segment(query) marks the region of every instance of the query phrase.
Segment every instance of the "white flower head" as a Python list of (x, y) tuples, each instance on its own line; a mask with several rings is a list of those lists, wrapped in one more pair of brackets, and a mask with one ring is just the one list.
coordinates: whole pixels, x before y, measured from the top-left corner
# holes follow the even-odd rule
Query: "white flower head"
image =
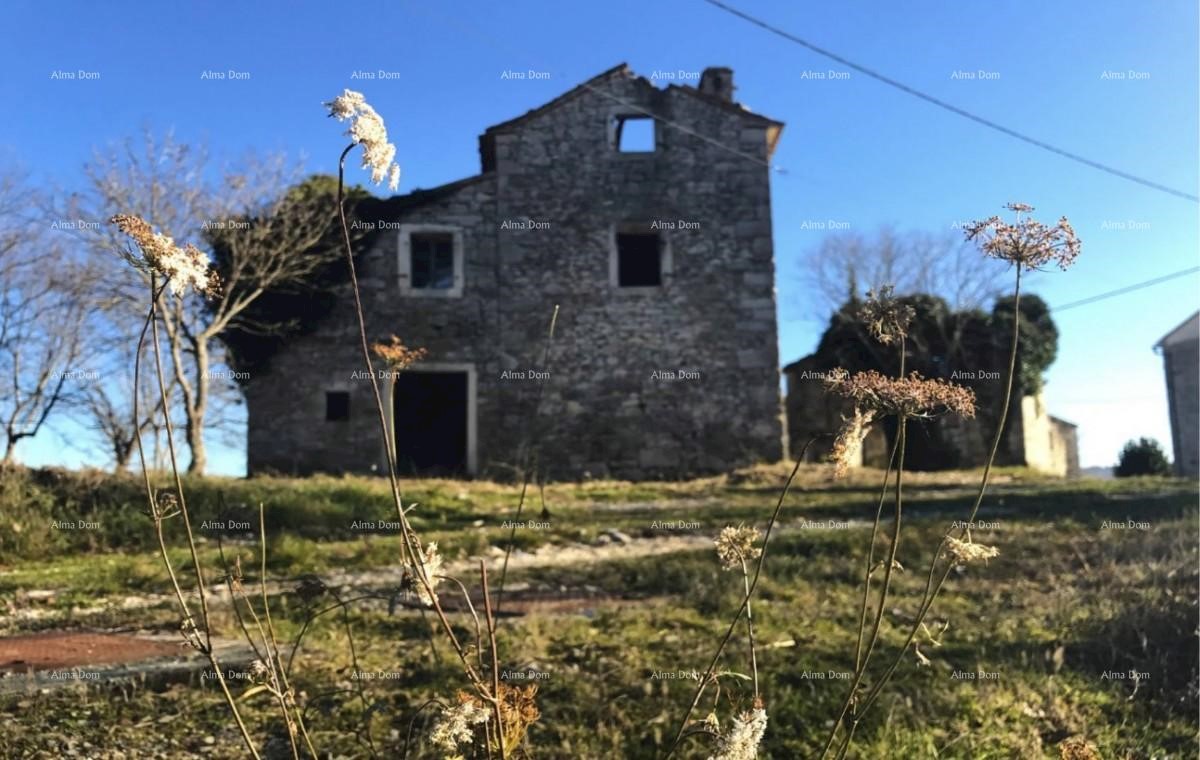
[(170, 290), (177, 296), (183, 296), (190, 288), (203, 295), (214, 295), (218, 286), (215, 272), (211, 270), (209, 257), (193, 245), (177, 246), (171, 237), (153, 231), (151, 225), (139, 217), (120, 213), (109, 220), (135, 242), (142, 253), (142, 261), (133, 263), (140, 268), (147, 269), (164, 277)]
[(364, 96), (360, 93), (346, 89), (343, 94), (324, 104), (329, 110), (329, 115), (340, 121), (350, 120), (350, 127), (346, 134), (351, 138), (354, 144), (363, 146), (363, 157), (362, 168), (371, 170), (371, 182), (378, 185), (387, 177), (389, 189), (395, 191), (399, 185), (400, 167), (394, 162), (396, 147), (389, 142), (386, 127), (381, 117), (365, 100)]
[(766, 729), (767, 715), (764, 708), (759, 707), (733, 718), (731, 729), (718, 740), (717, 754), (709, 758), (709, 760), (752, 760), (758, 756), (758, 749)]
[(461, 745), (469, 744), (473, 739), (473, 726), (489, 721), (491, 712), (468, 694), (460, 692), (457, 705), (443, 709), (431, 733), (430, 739), (434, 744), (448, 752), (455, 753)]

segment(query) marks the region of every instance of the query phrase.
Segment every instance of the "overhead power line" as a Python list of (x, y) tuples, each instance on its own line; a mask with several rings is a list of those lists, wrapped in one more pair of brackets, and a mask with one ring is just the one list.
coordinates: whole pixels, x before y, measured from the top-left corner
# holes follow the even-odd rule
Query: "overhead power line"
[(1092, 303), (1155, 285), (1200, 271), (1200, 265), (1149, 280), (1127, 286), (1091, 297), (1050, 308), (1054, 312), (1060, 312), (1064, 310)]
[(1123, 171), (1058, 147), (963, 109), (816, 45), (793, 34), (718, 0), (702, 0), (710, 5), (854, 70), (860, 73), (957, 115), (1052, 153), (1117, 177), (1193, 202), (1200, 202), (1200, 197)]

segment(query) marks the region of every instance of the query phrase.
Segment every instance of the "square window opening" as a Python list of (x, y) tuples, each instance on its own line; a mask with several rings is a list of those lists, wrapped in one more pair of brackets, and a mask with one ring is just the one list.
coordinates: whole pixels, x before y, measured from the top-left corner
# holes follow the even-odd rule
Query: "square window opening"
[(436, 232), (412, 233), (410, 239), (411, 261), (411, 287), (415, 289), (442, 290), (452, 289), (455, 281), (454, 252), (454, 242), (452, 233)]
[(616, 236), (618, 287), (656, 287), (662, 285), (662, 261), (661, 242), (657, 233), (637, 232), (618, 232)]
[(652, 117), (638, 116), (615, 116), (614, 121), (615, 144), (618, 151), (624, 153), (637, 153), (652, 152), (656, 150), (655, 121)]
[(326, 421), (345, 421), (349, 420), (350, 414), (350, 395), (348, 391), (328, 391), (325, 395), (326, 403), (325, 410), (325, 417)]

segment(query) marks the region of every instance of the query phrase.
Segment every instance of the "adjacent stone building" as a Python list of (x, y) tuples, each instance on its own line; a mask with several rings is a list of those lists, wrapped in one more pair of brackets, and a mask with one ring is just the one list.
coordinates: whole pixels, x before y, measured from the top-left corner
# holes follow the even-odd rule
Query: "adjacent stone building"
[[(996, 462), (1000, 466), (1026, 466), (1045, 473), (1068, 477), (1079, 476), (1077, 425), (1051, 415), (1046, 410), (1043, 393), (1014, 399)], [(932, 421), (913, 421), (908, 428), (906, 465), (912, 469), (942, 469), (979, 467), (986, 463), (995, 430), (995, 421), (989, 418), (988, 410), (981, 409), (975, 419), (962, 419), (948, 415)], [(843, 416), (851, 413), (850, 406), (825, 392), (823, 380), (833, 367), (822, 366), (814, 354), (784, 367), (787, 386), (786, 403), (789, 438), (797, 449), (813, 436), (834, 432), (840, 427)], [(854, 464), (886, 468), (895, 434), (893, 421), (887, 420), (871, 428)], [(809, 461), (820, 461), (828, 455), (832, 438), (824, 437), (813, 442), (805, 458)], [(957, 381), (980, 392), (982, 384), (1001, 381), (991, 377)]]
[(1196, 478), (1200, 475), (1200, 385), (1200, 312), (1197, 312), (1162, 338), (1155, 347), (1163, 355), (1174, 457), (1174, 471), (1177, 476)]
[[(542, 471), (552, 477), (679, 477), (780, 458), (784, 452), (768, 163), (783, 125), (735, 103), (732, 70), (709, 67), (689, 85), (658, 86), (620, 64), (521, 117), (488, 128), (479, 139), (481, 173), (437, 188), (360, 204), (354, 224), (370, 234), (358, 262), (368, 332), (374, 341), (393, 335), (428, 352), (426, 359), (383, 384), (401, 473), (507, 475), (521, 462), (521, 442), (534, 439)], [(245, 385), (248, 410), (248, 471), (289, 473), (383, 471), (386, 454), (369, 380), (365, 379), (350, 291), (315, 328), (290, 338)], [(560, 309), (547, 361), (542, 359), (555, 306)]]

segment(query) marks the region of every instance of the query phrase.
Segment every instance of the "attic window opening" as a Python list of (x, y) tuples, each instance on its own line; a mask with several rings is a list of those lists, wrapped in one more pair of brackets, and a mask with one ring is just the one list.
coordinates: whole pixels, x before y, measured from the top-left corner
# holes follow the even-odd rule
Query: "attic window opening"
[(348, 391), (327, 391), (325, 395), (326, 404), (325, 421), (345, 421), (349, 420), (350, 414), (350, 395)]
[(617, 260), (617, 283), (619, 287), (656, 287), (662, 285), (662, 253), (660, 236), (655, 232), (627, 232), (617, 232), (616, 238)]
[(654, 152), (656, 148), (655, 131), (655, 121), (652, 117), (636, 115), (616, 115), (614, 119), (614, 126), (615, 144), (618, 151), (624, 153), (637, 153)]
[(455, 277), (454, 248), (453, 234), (448, 233), (434, 232), (412, 233), (410, 242), (411, 248), (411, 287), (415, 289), (446, 290), (453, 288)]

